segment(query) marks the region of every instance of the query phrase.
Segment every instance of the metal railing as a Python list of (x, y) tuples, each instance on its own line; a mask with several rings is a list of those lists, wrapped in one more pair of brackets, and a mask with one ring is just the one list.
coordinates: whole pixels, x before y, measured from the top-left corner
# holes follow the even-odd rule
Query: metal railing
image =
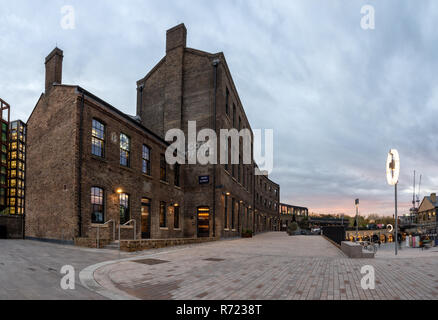
[(100, 228), (106, 225), (107, 225), (111, 222), (113, 222), (113, 238), (115, 241), (115, 225), (114, 220), (111, 219), (104, 223), (105, 224), (99, 225), (97, 227), (97, 247), (99, 250), (100, 244)]
[(120, 248), (121, 226), (127, 226), (131, 224), (133, 221), (134, 227), (134, 240), (136, 240), (136, 220), (134, 219), (132, 219), (130, 220), (124, 224), (123, 225), (119, 224), (118, 233), (118, 246), (120, 251)]

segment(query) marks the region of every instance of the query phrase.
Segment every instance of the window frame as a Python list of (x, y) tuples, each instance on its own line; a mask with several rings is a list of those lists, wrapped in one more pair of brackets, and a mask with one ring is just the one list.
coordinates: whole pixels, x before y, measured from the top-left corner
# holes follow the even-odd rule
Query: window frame
[[(167, 228), (167, 203), (164, 201), (160, 201), (159, 214), (159, 227), (162, 228)], [(163, 216), (163, 222), (161, 219)]]
[(178, 206), (174, 206), (174, 229), (181, 229), (180, 224), (180, 207)]
[(168, 182), (167, 165), (167, 163), (165, 158), (165, 154), (160, 154), (160, 181), (164, 182)]
[[(99, 186), (92, 186), (90, 190), (91, 192), (91, 197), (90, 201), (91, 209), (91, 223), (94, 224), (104, 224), (105, 222), (105, 189)], [(94, 217), (96, 212), (98, 212), (99, 211), (95, 210), (95, 206), (101, 206), (101, 211), (102, 217), (101, 221), (95, 220)], [(96, 197), (101, 198), (101, 204), (95, 203), (93, 201), (93, 197)], [(97, 190), (101, 191), (101, 197), (99, 193), (98, 197), (93, 191), (95, 191)]]
[[(106, 146), (106, 124), (101, 120), (96, 118), (92, 118), (91, 137), (91, 154), (96, 157), (105, 158), (105, 154), (106, 154), (105, 150)], [(101, 153), (100, 155), (93, 152), (95, 144), (94, 143), (95, 140), (100, 142), (102, 143), (101, 148)], [(103, 132), (103, 136), (102, 138), (98, 137), (100, 136), (94, 135), (94, 130), (98, 130)], [(100, 124), (103, 128), (103, 130), (100, 130), (100, 128), (95, 128), (94, 124), (96, 123)]]
[[(144, 144), (142, 146), (142, 172), (147, 175), (150, 176), (151, 176), (151, 149), (148, 145)], [(145, 158), (145, 149), (149, 150), (148, 151), (148, 159)]]
[[(121, 166), (130, 168), (131, 156), (130, 158), (131, 150), (131, 140), (130, 136), (122, 132), (120, 132), (119, 139), (119, 143), (120, 157), (119, 162)], [(124, 136), (127, 138), (128, 144), (128, 148), (126, 149), (122, 148), (122, 136)], [(122, 163), (122, 160), (123, 152), (125, 152), (126, 160), (126, 164)]]
[[(120, 193), (119, 196), (119, 221), (121, 225), (125, 224), (129, 221), (131, 220), (130, 207), (130, 203), (131, 199), (130, 198), (130, 194), (126, 193)], [(127, 200), (126, 202), (127, 204), (127, 208), (126, 206), (125, 211), (126, 209), (124, 219), (122, 222), (121, 210), (122, 206), (122, 197), (125, 196)]]

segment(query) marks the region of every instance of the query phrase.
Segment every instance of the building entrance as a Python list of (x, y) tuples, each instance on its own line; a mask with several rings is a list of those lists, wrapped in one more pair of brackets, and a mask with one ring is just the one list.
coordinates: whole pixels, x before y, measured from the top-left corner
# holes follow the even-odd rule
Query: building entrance
[(151, 231), (150, 233), (151, 227), (151, 200), (147, 198), (142, 198), (141, 209), (141, 226), (142, 238), (145, 239), (149, 239), (151, 236)]
[(199, 207), (197, 213), (197, 236), (200, 237), (209, 237), (209, 230), (210, 229), (209, 222), (209, 217), (210, 209), (207, 207)]

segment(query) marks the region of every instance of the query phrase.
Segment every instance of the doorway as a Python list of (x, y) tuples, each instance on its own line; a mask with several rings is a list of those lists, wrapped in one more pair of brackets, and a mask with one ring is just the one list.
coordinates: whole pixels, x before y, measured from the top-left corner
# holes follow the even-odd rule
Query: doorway
[(150, 239), (151, 235), (151, 231), (150, 233), (151, 227), (151, 200), (147, 198), (142, 198), (141, 205), (141, 227), (142, 239)]
[(210, 230), (209, 221), (209, 215), (210, 209), (207, 207), (199, 207), (197, 210), (197, 236), (200, 237), (209, 237), (209, 228)]

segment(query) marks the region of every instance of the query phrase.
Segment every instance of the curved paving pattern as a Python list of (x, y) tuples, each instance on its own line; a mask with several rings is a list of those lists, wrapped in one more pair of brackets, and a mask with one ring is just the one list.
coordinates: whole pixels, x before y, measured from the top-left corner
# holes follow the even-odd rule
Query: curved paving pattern
[[(95, 280), (103, 287), (141, 299), (217, 299), (221, 300), (248, 299), (294, 299), (298, 300), (311, 299), (438, 299), (438, 253), (430, 253), (424, 257), (386, 259), (384, 253), (377, 259), (366, 259), (354, 260), (346, 258), (338, 249), (320, 236), (308, 237), (304, 236), (290, 237), (283, 233), (266, 233), (251, 239), (241, 239), (230, 241), (222, 241), (175, 250), (154, 255), (144, 256), (138, 261), (123, 261), (103, 266), (94, 272)], [(363, 290), (360, 285), (362, 275), (360, 271), (363, 265), (373, 265), (376, 272), (376, 290)]]

